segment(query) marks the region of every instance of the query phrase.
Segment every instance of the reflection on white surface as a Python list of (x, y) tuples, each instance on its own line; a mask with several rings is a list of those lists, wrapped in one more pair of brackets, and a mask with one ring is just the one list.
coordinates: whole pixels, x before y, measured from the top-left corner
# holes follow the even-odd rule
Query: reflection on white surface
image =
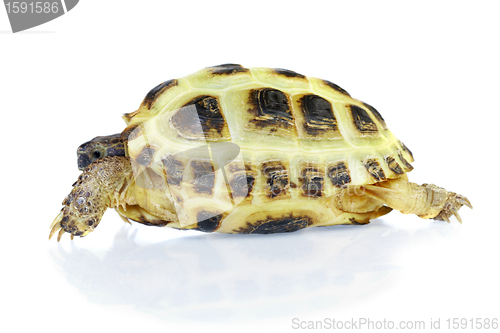
[(290, 316), (299, 311), (311, 311), (323, 309), (339, 309), (357, 304), (377, 293), (390, 289), (398, 277), (404, 257), (400, 255), (417, 243), (447, 236), (455, 230), (444, 223), (431, 223), (412, 231), (396, 229), (382, 220), (366, 226), (340, 226), (308, 229), (293, 233), (268, 235), (242, 235), (202, 234), (190, 237), (182, 237), (148, 245), (139, 245), (134, 240), (137, 230), (132, 227), (123, 227), (116, 236), (110, 250), (103, 256), (99, 256), (84, 248), (73, 243), (69, 252), (61, 246), (51, 252), (54, 262), (61, 268), (69, 282), (76, 287), (93, 303), (131, 305), (138, 309), (172, 321), (221, 321)]

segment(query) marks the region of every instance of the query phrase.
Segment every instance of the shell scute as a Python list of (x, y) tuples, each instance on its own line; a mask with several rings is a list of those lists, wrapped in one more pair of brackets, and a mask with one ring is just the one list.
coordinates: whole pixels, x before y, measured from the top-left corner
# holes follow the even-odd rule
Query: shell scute
[[(222, 112), (221, 111), (219, 99), (215, 96), (202, 95), (196, 97), (187, 103), (179, 110), (175, 112), (171, 119), (173, 127), (177, 130), (180, 135), (184, 135), (188, 137), (199, 137), (203, 135), (208, 141), (230, 140), (229, 130)], [(194, 106), (195, 114), (188, 108), (190, 106)]]
[(361, 134), (363, 136), (378, 136), (379, 134), (378, 127), (370, 116), (367, 111), (355, 105), (349, 105), (348, 107), (350, 111), (352, 118), (357, 129)]
[(297, 115), (296, 122), (298, 134), (301, 139), (309, 139), (315, 141), (327, 139), (339, 140), (343, 139), (335, 113), (331, 102), (324, 98), (315, 94), (309, 94), (299, 94), (294, 97), (294, 106)]

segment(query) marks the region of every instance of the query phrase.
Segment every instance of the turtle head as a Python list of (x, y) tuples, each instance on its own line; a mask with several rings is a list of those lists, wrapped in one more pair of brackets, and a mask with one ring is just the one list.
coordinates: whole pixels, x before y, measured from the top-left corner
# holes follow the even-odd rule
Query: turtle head
[(78, 168), (83, 171), (88, 165), (97, 160), (109, 156), (125, 156), (125, 146), (124, 141), (121, 136), (121, 134), (115, 134), (108, 136), (99, 136), (89, 141), (84, 143), (79, 147), (77, 151), (78, 161)]

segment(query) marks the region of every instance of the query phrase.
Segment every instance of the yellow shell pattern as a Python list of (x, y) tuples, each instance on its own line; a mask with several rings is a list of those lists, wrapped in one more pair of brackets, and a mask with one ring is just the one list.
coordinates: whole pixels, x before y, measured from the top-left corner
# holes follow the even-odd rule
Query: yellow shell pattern
[[(400, 177), (412, 169), (413, 158), (410, 151), (391, 133), (381, 115), (371, 106), (353, 98), (343, 89), (328, 81), (304, 76), (288, 70), (263, 68), (245, 68), (239, 65), (227, 64), (204, 69), (186, 77), (164, 82), (149, 92), (138, 110), (123, 117), (129, 127), (124, 131), (128, 136), (128, 152), (139, 185), (147, 189), (165, 192), (165, 201), (173, 202), (178, 220), (167, 224), (171, 227), (206, 231), (259, 233), (290, 231), (313, 225), (328, 225), (345, 222), (350, 216), (340, 218), (331, 212), (330, 202), (338, 190), (348, 185), (363, 185)], [(274, 221), (267, 229), (265, 221)]]

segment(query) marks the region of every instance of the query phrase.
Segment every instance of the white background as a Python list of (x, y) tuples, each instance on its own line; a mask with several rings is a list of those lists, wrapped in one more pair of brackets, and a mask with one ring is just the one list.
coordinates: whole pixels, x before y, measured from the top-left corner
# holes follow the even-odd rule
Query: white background
[[(246, 331), (280, 332), (293, 331), (293, 321), (353, 320), (424, 321), (428, 331), (432, 320), (441, 319), (441, 331), (445, 331), (447, 318), (499, 318), (499, 252), (500, 223), (498, 215), (500, 67), (498, 1), (450, 2), (354, 1), (202, 1), (85, 1), (60, 18), (22, 33), (12, 35), (5, 10), (0, 9), (0, 82), (2, 202), (0, 331), (102, 332), (195, 331), (203, 332)], [(204, 67), (224, 63), (240, 63), (246, 67), (281, 67), (335, 82), (353, 95), (378, 108), (391, 130), (413, 151), (416, 160), (409, 179), (418, 183), (433, 183), (468, 196), (475, 210), (460, 209), (465, 224), (428, 221), (394, 212), (365, 226), (345, 226), (304, 230), (292, 234), (252, 236), (191, 233), (124, 223), (110, 210), (94, 233), (71, 242), (67, 234), (59, 243), (47, 241), (48, 228), (78, 175), (75, 148), (95, 136), (117, 133), (125, 127), (120, 114), (136, 110), (148, 90), (165, 80), (184, 76)]]

